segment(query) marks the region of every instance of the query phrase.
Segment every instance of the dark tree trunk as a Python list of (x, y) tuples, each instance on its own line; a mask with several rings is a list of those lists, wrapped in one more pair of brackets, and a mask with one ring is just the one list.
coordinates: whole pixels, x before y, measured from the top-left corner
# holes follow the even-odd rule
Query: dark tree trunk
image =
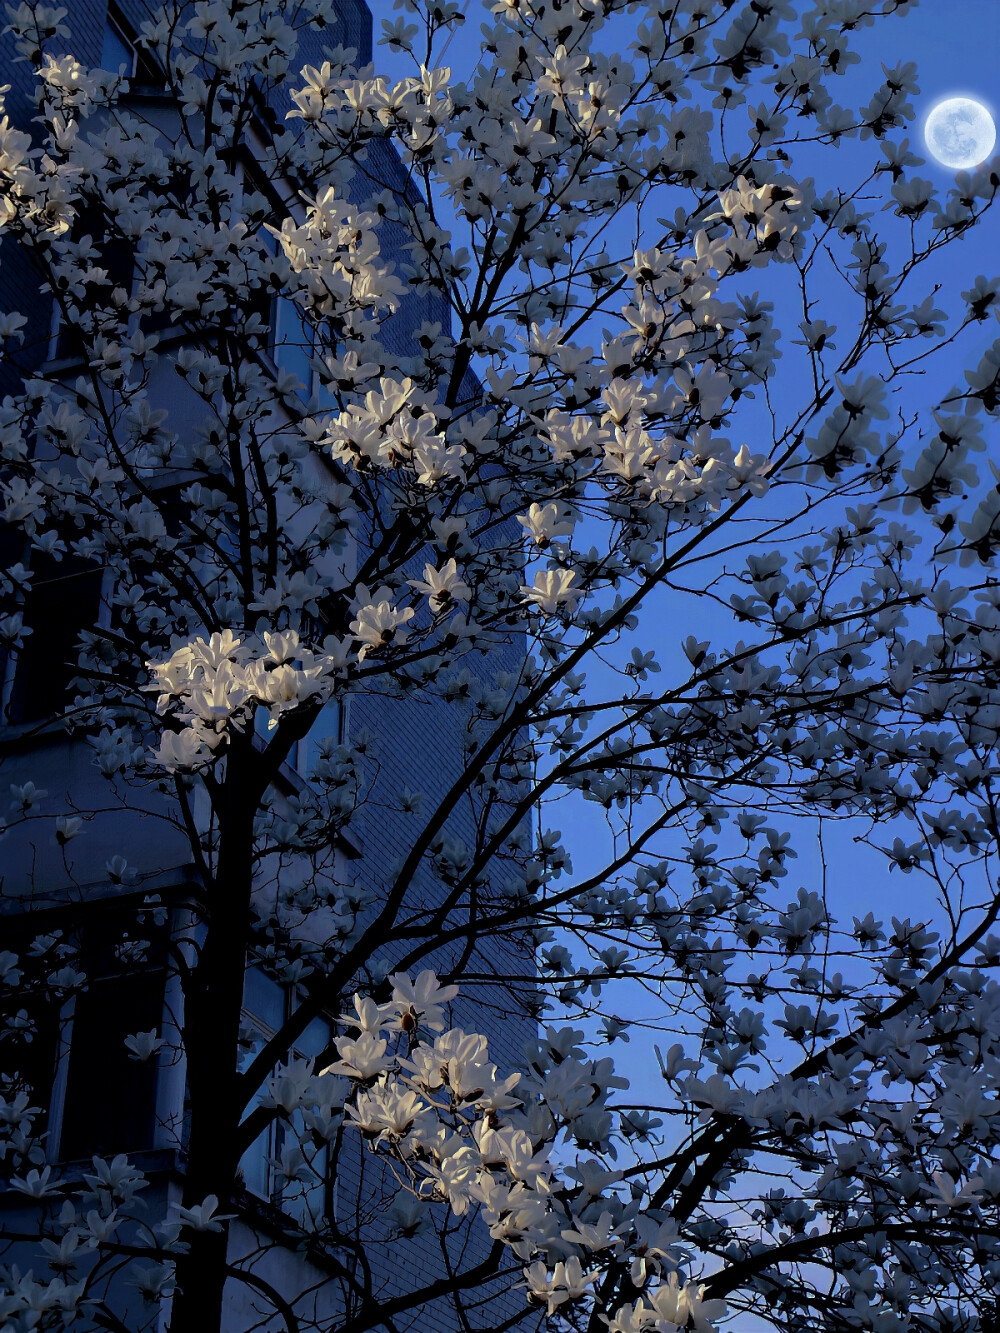
[[(252, 749), (238, 743), (230, 749), (227, 774), (219, 794), (219, 850), (215, 877), (209, 887), (204, 945), (186, 984), (184, 1026), (190, 1115), (186, 1173), (183, 1194), (185, 1207), (197, 1206), (214, 1194), (221, 1214), (231, 1213), (240, 1154), (237, 1132), (243, 1110), (238, 1078), (239, 1036), (249, 935), (253, 868), (253, 823), (258, 803)], [(186, 1229), (183, 1234), (191, 1249), (177, 1260), (176, 1287), (170, 1321), (171, 1333), (217, 1333), (221, 1327), (227, 1260), (228, 1224), (223, 1222), (221, 1231)]]

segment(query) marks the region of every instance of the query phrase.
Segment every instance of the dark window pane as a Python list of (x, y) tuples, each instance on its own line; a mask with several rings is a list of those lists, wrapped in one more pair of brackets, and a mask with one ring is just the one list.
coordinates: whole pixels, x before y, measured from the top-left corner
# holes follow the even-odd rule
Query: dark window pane
[(141, 924), (134, 913), (97, 911), (83, 930), (81, 966), (88, 979), (87, 989), (77, 996), (70, 1035), (70, 1053), (59, 1148), (63, 1161), (152, 1147), (155, 1109), (156, 1058), (143, 1062), (130, 1058), (123, 1040), (131, 1034), (162, 1029), (164, 990), (164, 935), (158, 928), (145, 948), (134, 944), (148, 934), (149, 923)]
[(244, 1009), (255, 1018), (261, 1021), (271, 1033), (277, 1031), (285, 1021), (287, 1000), (287, 991), (277, 981), (258, 967), (249, 967), (246, 972), (243, 1005)]
[(96, 980), (77, 998), (73, 1018), (68, 1077), (60, 1140), (60, 1158), (68, 1160), (151, 1148), (154, 1123), (156, 1067), (155, 1058), (142, 1063), (130, 1058), (123, 1041), (129, 1034), (161, 1028), (163, 981), (159, 972)]
[(260, 1199), (270, 1200), (272, 1194), (271, 1171), (268, 1160), (274, 1156), (274, 1146), (275, 1126), (272, 1124), (260, 1134), (243, 1155), (239, 1165), (239, 1174), (246, 1189)]
[[(73, 241), (79, 243), (89, 242), (97, 251), (96, 257), (85, 261), (104, 271), (105, 275), (100, 281), (95, 279), (88, 291), (97, 307), (104, 308), (110, 305), (112, 290), (117, 287), (131, 291), (135, 260), (132, 246), (123, 239), (108, 235), (108, 224), (103, 211), (95, 205), (88, 205), (79, 212), (72, 230)], [(60, 323), (56, 339), (55, 358), (59, 360), (82, 355), (81, 331), (69, 324), (60, 315)], [(76, 317), (90, 330), (87, 316), (88, 304), (83, 300)]]
[(91, 563), (69, 556), (58, 562), (36, 554), (32, 559), (35, 577), (24, 607), (24, 624), (33, 632), (26, 636), (17, 660), (8, 708), (8, 721), (14, 724), (39, 720), (62, 712), (72, 699), (71, 681), (78, 674), (77, 649), (81, 631), (93, 629), (97, 623), (101, 605), (102, 571)]
[(125, 75), (130, 81), (130, 92), (137, 89), (156, 90), (161, 89), (165, 82), (163, 72), (147, 49), (137, 42), (135, 29), (127, 22), (116, 4), (109, 2), (105, 24), (101, 67), (117, 74), (121, 65), (125, 65)]
[(312, 377), (311, 359), (314, 349), (314, 329), (303, 316), (297, 303), (289, 297), (280, 295), (275, 298), (271, 313), (272, 340), (271, 353), (275, 362), (280, 369), (295, 376), (299, 380), (304, 394), (308, 398)]
[(331, 739), (337, 744), (343, 744), (343, 711), (341, 701), (332, 698), (324, 704), (305, 738), (298, 745), (298, 770), (306, 779), (313, 772), (321, 756), (320, 744)]
[(325, 1018), (320, 1017), (312, 1020), (305, 1029), (296, 1042), (296, 1048), (302, 1055), (314, 1058), (320, 1055), (328, 1047), (332, 1034), (330, 1025)]
[[(0, 569), (8, 571), (17, 564), (26, 565), (27, 541), (21, 528), (0, 522)], [(7, 647), (0, 643), (0, 703), (2, 703), (4, 689), (13, 670), (13, 655)], [(0, 603), (0, 614), (7, 614), (23, 610), (16, 593), (4, 598)], [(0, 715), (0, 724), (4, 720)]]
[[(58, 933), (46, 930), (28, 914), (14, 919), (0, 917), (0, 953), (12, 953), (18, 960), (0, 994), (0, 1021), (10, 1021), (0, 1047), (0, 1074), (14, 1093), (28, 1092), (31, 1105), (38, 1107), (42, 1114), (34, 1121), (38, 1131), (46, 1128), (58, 1053), (61, 1001), (53, 996), (45, 978), (64, 961), (59, 949), (63, 937)], [(0, 1162), (0, 1173), (6, 1174)]]
[(163, 308), (158, 310), (148, 310), (140, 316), (140, 329), (145, 334), (162, 333), (175, 327), (175, 313), (165, 302)]
[(113, 74), (122, 72), (127, 79), (132, 77), (135, 65), (135, 49), (113, 22), (105, 21), (101, 59), (101, 68)]

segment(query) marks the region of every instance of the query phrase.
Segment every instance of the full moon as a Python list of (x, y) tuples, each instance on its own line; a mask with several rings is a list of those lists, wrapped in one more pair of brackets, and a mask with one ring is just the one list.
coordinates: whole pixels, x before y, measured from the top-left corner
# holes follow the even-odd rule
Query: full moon
[(996, 140), (996, 129), (989, 111), (977, 101), (964, 97), (952, 97), (934, 107), (927, 118), (924, 129), (925, 142), (929, 151), (942, 165), (957, 170), (969, 169), (984, 161), (993, 150)]

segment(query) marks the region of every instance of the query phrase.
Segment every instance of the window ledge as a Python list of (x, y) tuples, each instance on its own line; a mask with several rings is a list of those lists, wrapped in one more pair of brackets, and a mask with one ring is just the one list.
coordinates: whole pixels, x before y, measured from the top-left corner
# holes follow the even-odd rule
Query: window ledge
[(58, 716), (46, 719), (14, 724), (0, 724), (0, 753), (9, 750), (13, 751), (41, 745), (50, 745), (74, 739), (66, 729), (63, 719)]
[[(38, 721), (16, 724), (0, 724), (0, 754), (22, 752), (33, 748), (78, 743), (85, 740), (84, 733), (67, 729), (63, 718), (54, 717)], [(356, 859), (364, 856), (364, 842), (357, 833), (344, 829), (337, 834), (335, 842), (349, 858)], [(287, 792), (299, 793), (306, 790), (310, 784), (290, 764), (284, 763), (278, 771), (278, 779)], [(264, 742), (255, 737), (255, 743), (260, 749), (264, 749)]]
[[(164, 1176), (182, 1179), (185, 1172), (186, 1156), (181, 1149), (146, 1149), (129, 1151), (124, 1154), (130, 1163), (140, 1170), (144, 1175), (155, 1178)], [(53, 1178), (60, 1183), (71, 1183), (82, 1182), (85, 1174), (92, 1174), (94, 1169), (93, 1158), (79, 1159), (51, 1163)], [(0, 1182), (0, 1199), (23, 1204), (31, 1202), (31, 1197), (10, 1187), (7, 1180)]]
[(335, 1272), (342, 1271), (331, 1253), (330, 1239), (323, 1240), (314, 1232), (303, 1227), (278, 1204), (262, 1198), (243, 1187), (238, 1186), (234, 1196), (233, 1203), (241, 1218), (248, 1226), (262, 1230), (273, 1238), (305, 1251), (311, 1262)]
[[(310, 789), (310, 783), (290, 764), (286, 762), (279, 767), (277, 778), (286, 791), (297, 795)], [(343, 828), (335, 837), (334, 842), (350, 859), (358, 859), (364, 855), (364, 842), (356, 832)], [(254, 735), (254, 747), (262, 751), (265, 747), (265, 743), (261, 737)]]

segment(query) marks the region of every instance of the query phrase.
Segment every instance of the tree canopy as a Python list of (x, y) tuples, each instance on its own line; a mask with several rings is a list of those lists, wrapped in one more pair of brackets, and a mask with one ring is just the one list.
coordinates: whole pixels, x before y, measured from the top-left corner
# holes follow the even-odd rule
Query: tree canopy
[[(143, 1163), (114, 1155), (74, 1174), (49, 1159), (37, 1053), (44, 1029), (95, 993), (99, 967), (72, 929), (47, 925), (0, 955), (4, 1012), (0, 1158), (22, 1207), (4, 1212), (3, 1328), (218, 1329), (233, 1291), (248, 1290), (269, 1329), (387, 1329), (445, 1299), (475, 1328), (535, 1326), (639, 1333), (724, 1327), (905, 1333), (988, 1333), (1000, 1258), (997, 744), (1000, 737), (1000, 488), (983, 448), (1000, 408), (1000, 340), (973, 356), (996, 312), (1000, 281), (971, 273), (962, 295), (936, 288), (941, 254), (981, 224), (1000, 184), (994, 164), (959, 174), (943, 195), (916, 171), (912, 64), (885, 70), (860, 107), (836, 103), (864, 28), (906, 22), (907, 0), (499, 0), (468, 15), (485, 26), (474, 68), (437, 61), (463, 17), (453, 0), (403, 0), (382, 41), (414, 71), (395, 82), (342, 46), (331, 0), (159, 0), (134, 38), (153, 88), (80, 62), (67, 9), (23, 0), (9, 28), (31, 76), (31, 116), (0, 121), (2, 256), (21, 255), (55, 313), (43, 347), (35, 309), (0, 316), (7, 393), (0, 407), (0, 635), (8, 658), (7, 847), (47, 846), (74, 903), (100, 877), (132, 913), (114, 957), (177, 979), (176, 1021), (128, 1033), (123, 1061), (184, 1072), (182, 1198), (156, 1193)], [(454, 732), (455, 763), (418, 789), (392, 787), (392, 738), (327, 721), (382, 699)], [(845, 914), (815, 839), (843, 828), (913, 886), (910, 915)], [(179, 907), (125, 835), (98, 875), (80, 869), (89, 840), (128, 810), (169, 835), (193, 887)], [(248, 1253), (232, 1250), (247, 1153), (278, 1126), (270, 1169), (285, 1210)], [(101, 798), (85, 808), (30, 776), (36, 741), (65, 734), (90, 749)], [(484, 1240), (405, 1293), (387, 1297), (378, 1277), (420, 1234), (458, 1235), (467, 1223)], [(344, 1162), (371, 1158), (397, 1197), (374, 1217), (330, 1215), (315, 1191)], [(497, 995), (538, 1034), (508, 1068), (475, 1027)], [(270, 1278), (268, 1250), (309, 1250), (340, 1313)], [(403, 850), (352, 878), (343, 852), (375, 809), (397, 829)], [(281, 986), (286, 1008), (265, 1031), (242, 1014), (248, 966)], [(83, 610), (68, 669), (49, 635), (54, 583)], [(659, 1064), (631, 1089), (602, 1048), (633, 1036)], [(933, 365), (968, 344), (965, 378), (934, 390)], [(557, 827), (581, 807), (595, 816), (586, 846), (568, 846)]]

